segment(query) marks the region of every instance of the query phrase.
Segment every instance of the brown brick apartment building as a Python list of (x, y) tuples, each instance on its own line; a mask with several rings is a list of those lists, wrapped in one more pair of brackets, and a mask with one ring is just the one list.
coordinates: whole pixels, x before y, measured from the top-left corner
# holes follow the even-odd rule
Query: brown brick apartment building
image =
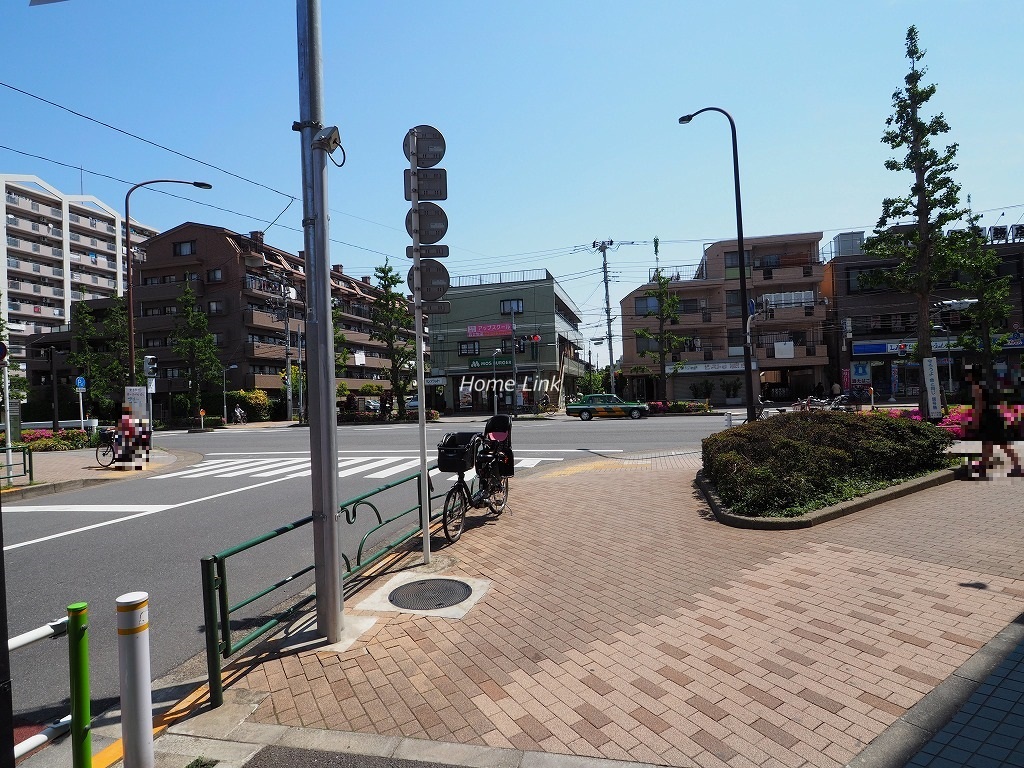
[[(154, 415), (158, 420), (169, 415), (171, 394), (187, 391), (189, 371), (172, 350), (172, 334), (178, 309), (177, 300), (186, 285), (190, 286), (207, 318), (223, 367), (238, 365), (225, 373), (227, 390), (262, 389), (280, 398), (282, 374), (289, 358), (296, 365), (301, 357), (305, 367), (305, 281), (303, 257), (266, 245), (260, 232), (241, 234), (217, 226), (188, 222), (146, 240), (140, 247), (146, 256), (133, 267), (137, 353), (158, 357)], [(382, 344), (370, 339), (370, 306), (378, 292), (367, 277), (357, 279), (344, 274), (339, 264), (331, 270), (331, 290), (334, 303), (340, 309), (341, 331), (346, 335), (349, 359), (343, 380), (352, 391), (373, 380), (390, 389), (385, 374), (390, 365)], [(30, 384), (39, 385), (48, 376), (47, 362), (29, 360)], [(66, 349), (71, 345), (72, 329), (46, 335), (46, 344)], [(58, 370), (58, 380), (64, 383), (74, 380), (75, 371)], [(109, 299), (95, 304), (98, 313), (111, 303)], [(298, 386), (293, 384), (293, 399), (298, 397)]]
[[(827, 373), (828, 358), (824, 335), (827, 300), (820, 287), (825, 269), (818, 251), (822, 232), (744, 238), (748, 297), (754, 300), (759, 311), (752, 325), (751, 337), (755, 385), (770, 399), (784, 400), (809, 394), (817, 383), (830, 384)], [(662, 274), (672, 277), (670, 288), (680, 299), (679, 315), (668, 329), (689, 340), (671, 351), (667, 362), (669, 399), (692, 399), (691, 386), (707, 380), (713, 384), (712, 402), (725, 403), (725, 382), (743, 378), (744, 314), (739, 291), (740, 262), (735, 239), (706, 245), (700, 264), (689, 272), (671, 267), (661, 268)], [(622, 323), (623, 352), (621, 368), (629, 383), (627, 393), (630, 397), (653, 398), (657, 390), (656, 373), (657, 357), (641, 357), (640, 351), (656, 349), (656, 341), (635, 335), (641, 326), (657, 333), (657, 318), (646, 315), (657, 310), (656, 300), (645, 295), (655, 286), (652, 281), (631, 291), (620, 303)]]

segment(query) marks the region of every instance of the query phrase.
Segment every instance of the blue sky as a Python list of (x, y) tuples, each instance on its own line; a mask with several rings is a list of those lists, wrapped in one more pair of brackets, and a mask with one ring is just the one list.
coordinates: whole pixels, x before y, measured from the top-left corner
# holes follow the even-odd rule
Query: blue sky
[[(889, 151), (879, 140), (907, 67), (903, 43), (908, 25), (918, 25), (930, 81), (940, 87), (930, 106), (945, 114), (960, 149), (958, 179), (985, 223), (1018, 223), (1024, 215), (1021, 75), (1024, 4), (1017, 0), (791, 0), (649, 1), (563, 0), (511, 3), (457, 0), (366, 2), (322, 1), (325, 122), (339, 126), (348, 162), (330, 174), (331, 260), (355, 276), (367, 275), (389, 255), (404, 273), (405, 247), (402, 138), (411, 126), (430, 123), (445, 134), (449, 185), (449, 270), (454, 276), (547, 267), (584, 310), (587, 336), (602, 336), (604, 294), (594, 240), (635, 241), (609, 253), (614, 318), (618, 299), (645, 280), (655, 260), (650, 240), (661, 238), (661, 265), (695, 265), (706, 242), (735, 236), (730, 137), (726, 118), (710, 112), (681, 127), (678, 116), (711, 105), (727, 109), (737, 122), (745, 231), (748, 236), (823, 230), (825, 243), (840, 231), (872, 229), (884, 196), (905, 194), (910, 180), (882, 168)], [(33, 174), (68, 192), (85, 191), (120, 209), (129, 183), (155, 178), (201, 179), (215, 184), (212, 192), (165, 186), (184, 200), (144, 189), (132, 195), (132, 217), (163, 230), (190, 219), (243, 232), (267, 228), (267, 242), (296, 253), (302, 246), (298, 135), (290, 129), (298, 114), (295, 2), (178, 0), (172, 3), (73, 0), (30, 8), (27, 0), (5, 2), (2, 82), (38, 98), (0, 86), (0, 169)], [(45, 99), (180, 153), (174, 154), (39, 101)]]

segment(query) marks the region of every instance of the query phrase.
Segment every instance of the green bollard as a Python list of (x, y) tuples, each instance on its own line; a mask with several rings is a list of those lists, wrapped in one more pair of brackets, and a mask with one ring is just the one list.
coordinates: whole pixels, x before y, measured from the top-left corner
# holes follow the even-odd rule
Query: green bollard
[(68, 617), (68, 637), (70, 684), (72, 754), (74, 768), (90, 768), (92, 762), (90, 697), (87, 624), (88, 617), (87, 603), (82, 602), (69, 605), (67, 609)]

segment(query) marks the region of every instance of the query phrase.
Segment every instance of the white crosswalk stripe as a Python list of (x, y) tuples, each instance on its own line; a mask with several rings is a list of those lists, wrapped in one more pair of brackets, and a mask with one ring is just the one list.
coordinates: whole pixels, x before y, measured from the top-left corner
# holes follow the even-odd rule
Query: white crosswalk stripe
[[(279, 456), (262, 458), (208, 459), (180, 471), (153, 476), (150, 480), (162, 480), (176, 478), (228, 478), (246, 476), (256, 478), (269, 478), (286, 475), (290, 478), (311, 476), (310, 460), (308, 456), (296, 457)], [(377, 455), (339, 457), (337, 464), (339, 478), (357, 475), (372, 479), (388, 478), (406, 472), (413, 473), (419, 465), (419, 457), (409, 455), (396, 455), (384, 457)], [(562, 457), (523, 457), (516, 460), (515, 467), (521, 469), (534, 468), (542, 462), (563, 461)], [(447, 479), (452, 480), (457, 476), (451, 473), (441, 473), (434, 468), (430, 476), (442, 481)], [(466, 475), (467, 482), (476, 475), (471, 469)]]

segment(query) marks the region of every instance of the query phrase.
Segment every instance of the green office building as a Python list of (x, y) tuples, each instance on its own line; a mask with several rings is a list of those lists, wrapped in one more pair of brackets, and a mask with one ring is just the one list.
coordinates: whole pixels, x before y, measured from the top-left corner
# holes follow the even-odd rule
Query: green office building
[[(427, 404), (450, 413), (536, 412), (548, 404), (564, 408), (566, 395), (575, 392), (577, 379), (585, 373), (585, 364), (581, 359), (581, 311), (549, 272), (541, 270), (454, 277), (444, 299), (452, 304), (450, 314), (429, 316), (431, 376), (427, 377)], [(513, 381), (518, 382), (518, 403), (513, 405)]]

